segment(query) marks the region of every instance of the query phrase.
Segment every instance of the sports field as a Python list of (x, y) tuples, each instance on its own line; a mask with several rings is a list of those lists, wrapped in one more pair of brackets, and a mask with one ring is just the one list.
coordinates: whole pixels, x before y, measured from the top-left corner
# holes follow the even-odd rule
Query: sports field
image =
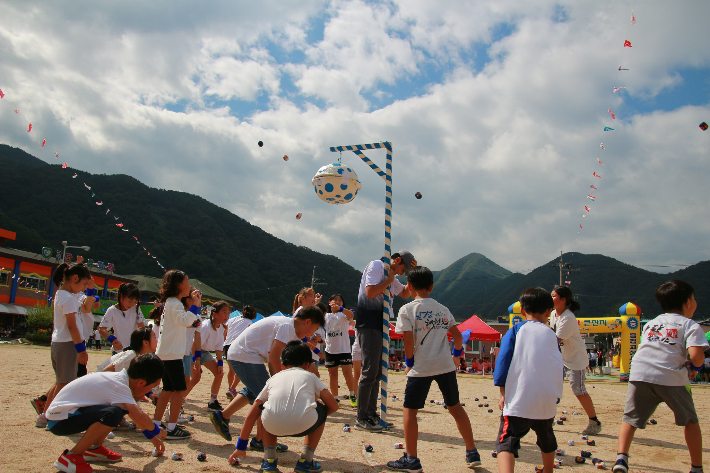
[[(52, 465), (63, 450), (72, 446), (75, 439), (58, 437), (34, 427), (35, 414), (28, 400), (47, 390), (54, 378), (48, 348), (38, 347), (1, 345), (0, 354), (5, 361), (0, 366), (0, 404), (2, 411), (0, 463), (2, 471), (43, 472), (57, 471)], [(249, 451), (247, 460), (239, 467), (229, 466), (226, 460), (235, 448), (215, 433), (207, 415), (206, 403), (209, 397), (210, 373), (204, 372), (202, 381), (191, 393), (184, 408), (196, 418), (185, 426), (192, 434), (191, 440), (166, 442), (166, 458), (151, 457), (152, 446), (140, 432), (117, 431), (114, 439), (105, 441), (109, 448), (123, 455), (123, 462), (111, 464), (94, 464), (95, 471), (138, 472), (213, 472), (258, 471), (262, 453)], [(344, 423), (355, 424), (354, 411), (347, 402), (329, 419), (315, 457), (327, 472), (386, 472), (386, 462), (402, 456), (403, 450), (394, 450), (394, 443), (403, 442), (402, 425), (402, 401), (406, 380), (403, 373), (390, 373), (390, 392), (400, 399), (391, 403), (390, 419), (396, 425), (390, 432), (371, 434), (354, 430), (346, 434), (342, 429)], [(605, 461), (609, 471), (615, 459), (617, 433), (624, 405), (626, 386), (609, 377), (588, 379), (588, 387), (603, 425), (602, 434), (593, 437), (597, 445), (589, 448), (579, 435), (588, 422), (584, 415), (574, 416), (573, 412), (583, 411), (567, 385), (557, 415), (567, 410), (567, 422), (555, 428), (558, 443), (566, 452), (561, 470), (581, 472), (594, 470), (592, 464), (576, 465), (573, 457), (585, 449)], [(663, 404), (653, 416), (659, 423), (639, 432), (631, 449), (630, 468), (632, 472), (687, 472), (690, 468), (682, 428), (675, 426), (672, 412)], [(470, 471), (464, 463), (464, 445), (449, 414), (441, 405), (429, 404), (419, 415), (419, 457), (426, 472), (452, 473)], [(471, 419), (477, 447), (481, 453), (483, 464), (477, 472), (497, 471), (497, 462), (489, 455), (494, 446), (499, 423), (498, 392), (490, 376), (458, 375), (461, 398)], [(523, 444), (515, 471), (530, 472), (541, 462), (534, 436), (528, 435)], [(707, 439), (710, 417), (710, 391), (703, 385), (693, 387), (693, 395), (701, 424)], [(289, 446), (290, 451), (279, 455), (279, 468), (284, 472), (292, 470), (300, 454), (302, 439), (280, 439)], [(90, 372), (108, 356), (108, 352), (89, 350)], [(239, 415), (232, 418), (232, 435), (236, 439), (243, 417)], [(185, 460), (178, 462), (170, 459), (170, 453), (183, 452)], [(441, 399), (438, 388), (433, 387), (429, 399)], [(219, 401), (225, 406), (226, 375)], [(489, 403), (494, 412), (489, 414), (486, 408), (477, 408), (478, 403)], [(151, 414), (154, 406), (142, 402), (141, 408)], [(207, 453), (207, 462), (196, 461), (199, 452)], [(375, 447), (372, 453), (365, 453), (366, 443)], [(321, 374), (327, 386), (327, 372), (322, 369)], [(567, 446), (568, 440), (573, 440), (576, 446)], [(709, 448), (703, 449), (707, 458)]]

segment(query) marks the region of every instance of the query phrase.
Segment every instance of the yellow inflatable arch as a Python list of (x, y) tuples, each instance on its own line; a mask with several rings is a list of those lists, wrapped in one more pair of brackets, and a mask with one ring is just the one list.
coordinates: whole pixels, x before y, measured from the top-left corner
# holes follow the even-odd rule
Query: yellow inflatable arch
[[(632, 357), (636, 353), (640, 339), (641, 322), (640, 324), (641, 309), (635, 304), (629, 302), (619, 308), (620, 317), (586, 318), (577, 318), (581, 333), (620, 333), (621, 337), (620, 356), (620, 381), (628, 381)], [(524, 320), (519, 302), (516, 302), (509, 307), (509, 327)]]

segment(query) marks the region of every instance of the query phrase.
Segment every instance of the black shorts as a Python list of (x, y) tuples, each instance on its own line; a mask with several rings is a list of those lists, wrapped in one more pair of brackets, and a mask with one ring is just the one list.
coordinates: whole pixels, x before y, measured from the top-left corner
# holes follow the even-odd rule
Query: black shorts
[[(117, 427), (127, 412), (115, 405), (94, 405), (80, 408), (67, 419), (59, 421), (52, 425), (49, 430), (54, 434), (58, 436), (63, 436), (74, 435), (85, 431), (90, 427), (97, 422), (109, 427)], [(48, 421), (48, 426), (53, 422)]]
[(597, 363), (596, 360), (590, 360), (589, 363), (589, 367), (592, 369), (596, 368)]
[(227, 360), (227, 353), (229, 349), (230, 345), (224, 345), (223, 348), (223, 352), (222, 350), (223, 355), (223, 359)]
[(310, 428), (303, 432), (298, 434), (292, 435), (289, 437), (303, 437), (308, 435), (312, 433), (325, 423), (327, 416), (327, 409), (324, 404), (320, 402), (316, 402), (316, 411), (318, 415), (317, 421)]
[(164, 368), (164, 373), (162, 378), (163, 386), (163, 390), (172, 392), (185, 391), (187, 388), (185, 378), (183, 363), (183, 359), (179, 359), (175, 360), (168, 360), (163, 362)]
[(422, 409), (425, 405), (431, 385), (432, 381), (436, 381), (442, 394), (445, 405), (451, 407), (460, 403), (459, 394), (455, 370), (450, 372), (426, 377), (408, 377), (405, 392), (405, 396), (403, 406), (409, 409)]
[(537, 435), (537, 444), (542, 453), (548, 453), (555, 452), (558, 446), (553, 428), (554, 419), (530, 419), (518, 417), (501, 415), (500, 426), (498, 436), (496, 440), (496, 452), (511, 452), (517, 459), (520, 446), (520, 440), (532, 429)]
[(329, 368), (333, 367), (351, 365), (353, 364), (352, 357), (352, 353), (330, 354), (325, 351), (325, 367)]

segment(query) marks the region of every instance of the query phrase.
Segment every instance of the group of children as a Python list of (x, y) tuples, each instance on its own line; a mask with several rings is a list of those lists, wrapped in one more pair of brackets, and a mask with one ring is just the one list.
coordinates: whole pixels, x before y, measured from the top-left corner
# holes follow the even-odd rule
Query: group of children
[[(251, 308), (230, 321), (227, 302), (213, 303), (209, 319), (200, 320), (201, 295), (182, 271), (167, 271), (160, 285), (160, 303), (151, 312), (153, 328), (145, 327), (143, 318), (131, 313), (141, 294), (126, 286), (108, 319), (101, 323), (102, 334), (113, 346), (115, 354), (99, 366), (99, 372), (77, 379), (77, 366), (89, 360), (82, 339), (83, 317), (97, 301), (87, 267), (62, 265), (55, 271), (59, 289), (54, 298), (54, 327), (51, 356), (56, 379), (40, 412), (52, 434), (63, 436), (85, 433), (70, 450), (65, 450), (54, 464), (60, 471), (86, 473), (94, 471), (87, 462), (120, 462), (121, 455), (104, 447), (104, 439), (129, 416), (160, 455), (165, 449), (162, 440), (190, 438), (190, 433), (177, 424), (186, 394), (200, 381), (203, 364), (214, 376), (209, 404), (210, 420), (220, 436), (231, 442), (230, 419), (237, 411), (251, 403), (229, 462), (245, 456), (247, 448), (264, 452), (261, 471), (278, 471), (277, 453), (289, 449), (278, 437), (304, 437), (304, 445), (294, 471), (305, 473), (322, 470), (314, 457), (327, 417), (338, 409), (338, 367), (343, 372), (352, 406), (356, 408), (359, 373), (352, 374), (357, 348), (350, 345), (348, 331), (355, 314), (344, 307), (342, 297), (334, 294), (326, 307), (310, 287), (295, 297), (293, 317), (272, 316), (253, 324), (256, 313)], [(565, 368), (574, 392), (587, 409), (584, 387), (584, 369), (573, 366), (564, 349), (574, 345), (569, 314), (579, 308), (568, 289), (559, 285), (550, 293), (541, 288), (526, 289), (519, 298), (524, 320), (505, 333), (496, 362), (494, 384), (500, 387), (501, 418), (496, 447), (499, 471), (512, 473), (522, 438), (532, 429), (537, 435), (545, 472), (552, 472), (557, 444), (553, 428), (556, 405), (562, 396)], [(666, 402), (676, 416), (676, 424), (684, 426), (693, 473), (702, 472), (702, 438), (690, 391), (686, 389), (689, 377), (702, 370), (708, 344), (701, 329), (691, 319), (696, 307), (693, 288), (683, 281), (672, 281), (659, 287), (655, 296), (666, 313), (646, 324), (631, 370), (628, 396), (619, 436), (618, 459), (612, 470), (618, 473), (628, 473), (629, 450), (636, 428), (643, 428), (659, 403)], [(399, 309), (395, 331), (403, 335), (407, 382), (404, 401), (403, 429), (406, 448), (403, 457), (386, 464), (391, 470), (422, 472), (417, 448), (418, 432), (417, 412), (424, 407), (432, 382), (436, 382), (464, 443), (466, 464), (472, 468), (481, 464), (468, 415), (460, 402), (456, 373), (463, 349), (461, 334), (449, 310), (428, 296), (433, 289), (433, 275), (428, 268), (415, 265), (415, 260), (405, 272), (408, 284), (400, 289), (415, 299)], [(223, 376), (223, 354), (229, 363), (229, 403), (223, 410), (217, 399)], [(156, 399), (153, 420), (138, 407), (146, 395)], [(328, 370), (330, 389), (320, 380), (317, 364), (322, 355)], [(589, 429), (597, 433), (602, 428), (591, 406)], [(170, 404), (166, 425), (161, 421)], [(237, 394), (236, 387), (240, 381), (245, 386)]]

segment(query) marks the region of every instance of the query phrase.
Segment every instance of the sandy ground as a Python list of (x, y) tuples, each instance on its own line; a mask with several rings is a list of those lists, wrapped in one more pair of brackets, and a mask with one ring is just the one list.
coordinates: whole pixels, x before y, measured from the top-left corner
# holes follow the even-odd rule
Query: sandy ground
[[(2, 471), (50, 472), (57, 471), (52, 465), (63, 450), (72, 446), (75, 439), (58, 437), (34, 427), (35, 414), (28, 399), (46, 390), (54, 380), (48, 348), (1, 345), (0, 352), (5, 361), (0, 367), (2, 417), (0, 463)], [(235, 447), (214, 433), (206, 407), (212, 375), (206, 371), (201, 382), (191, 393), (185, 407), (186, 413), (195, 415), (195, 421), (188, 423), (187, 429), (193, 433), (190, 440), (166, 442), (166, 453), (183, 452), (185, 461), (172, 461), (169, 457), (153, 458), (150, 454), (153, 447), (139, 432), (117, 431), (115, 439), (105, 441), (109, 448), (124, 455), (120, 463), (93, 466), (98, 471), (135, 472), (141, 471), (174, 472), (202, 471), (217, 472), (258, 472), (262, 453), (249, 451), (247, 460), (239, 467), (230, 467), (226, 460)], [(354, 430), (349, 433), (342, 432), (343, 423), (355, 424), (354, 410), (344, 401), (339, 411), (329, 418), (316, 455), (325, 472), (372, 472), (387, 471), (385, 462), (399, 458), (403, 451), (393, 449), (394, 442), (403, 442), (402, 423), (402, 400), (391, 402), (390, 419), (396, 424), (390, 433), (370, 434)], [(578, 434), (586, 427), (587, 417), (571, 415), (575, 411), (583, 411), (567, 385), (558, 412), (569, 411), (565, 425), (555, 427), (558, 443), (565, 451), (563, 471), (594, 471), (592, 464), (576, 465), (573, 458), (583, 449), (604, 460), (609, 470), (615, 459), (617, 435), (627, 388), (611, 377), (588, 379), (588, 387), (603, 425), (603, 432), (595, 437), (596, 447), (587, 447)], [(631, 452), (631, 472), (688, 472), (690, 467), (682, 428), (675, 426), (672, 412), (663, 404), (654, 415), (659, 424), (638, 433)], [(452, 419), (443, 407), (431, 404), (419, 412), (419, 454), (424, 470), (430, 472), (470, 472), (464, 462), (464, 445)], [(483, 466), (476, 469), (481, 472), (497, 471), (497, 461), (490, 456), (499, 426), (498, 391), (490, 377), (459, 375), (460, 395), (471, 420), (477, 447), (482, 455)], [(515, 471), (532, 472), (535, 464), (541, 463), (534, 436), (529, 434), (524, 440)], [(693, 386), (693, 393), (701, 424), (705, 430), (710, 414), (710, 391), (704, 386)], [(300, 455), (302, 439), (285, 438), (290, 451), (279, 455), (279, 466), (282, 471), (291, 471)], [(406, 380), (403, 373), (390, 373), (390, 393), (402, 399)], [(89, 366), (94, 368), (109, 355), (107, 351), (98, 352), (91, 350)], [(232, 418), (232, 433), (235, 440), (242, 423), (246, 408)], [(476, 397), (494, 409), (494, 414), (477, 407)], [(439, 389), (433, 386), (429, 399), (441, 399)], [(219, 401), (225, 406), (226, 375)], [(198, 452), (207, 453), (207, 462), (197, 462)], [(153, 405), (141, 403), (143, 410), (152, 414)], [(364, 451), (366, 443), (374, 447), (372, 454)], [(327, 371), (321, 369), (321, 375), (327, 386)], [(567, 446), (568, 440), (574, 440), (575, 446)]]

